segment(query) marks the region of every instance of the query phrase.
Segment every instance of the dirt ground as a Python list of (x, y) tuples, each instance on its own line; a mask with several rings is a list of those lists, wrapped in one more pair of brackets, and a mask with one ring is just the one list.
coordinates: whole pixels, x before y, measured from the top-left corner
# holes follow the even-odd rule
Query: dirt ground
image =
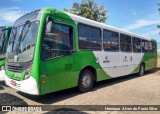
[[(137, 74), (131, 75), (109, 80), (96, 83), (94, 87), (90, 92), (84, 93), (82, 94), (78, 92), (76, 88), (70, 89), (41, 96), (34, 96), (28, 95), (6, 86), (4, 82), (0, 82), (0, 105), (160, 105), (160, 67), (157, 67), (157, 68), (150, 71), (147, 71), (145, 75), (141, 77), (138, 77)], [(89, 111), (82, 111), (74, 110), (66, 113), (80, 113), (84, 114), (89, 113), (98, 114), (96, 113), (119, 114), (160, 114), (160, 111), (153, 111), (155, 112), (147, 111), (134, 111), (95, 111), (97, 112)], [(62, 108), (55, 114), (64, 113), (63, 108)], [(5, 113), (16, 113), (14, 112), (2, 112)], [(45, 113), (53, 113), (51, 112), (42, 112)], [(16, 112), (19, 113), (23, 113), (21, 112)], [(159, 58), (159, 62), (160, 64), (160, 60)], [(38, 113), (40, 112), (35, 112)]]

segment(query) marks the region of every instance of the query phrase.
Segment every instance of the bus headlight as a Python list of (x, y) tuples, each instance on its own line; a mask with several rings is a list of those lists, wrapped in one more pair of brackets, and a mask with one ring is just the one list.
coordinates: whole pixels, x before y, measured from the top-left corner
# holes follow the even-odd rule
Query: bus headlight
[(4, 70), (6, 68), (3, 66), (1, 66), (1, 70)]
[(26, 69), (25, 78), (26, 79), (30, 78), (30, 75), (32, 66), (29, 66), (27, 70)]

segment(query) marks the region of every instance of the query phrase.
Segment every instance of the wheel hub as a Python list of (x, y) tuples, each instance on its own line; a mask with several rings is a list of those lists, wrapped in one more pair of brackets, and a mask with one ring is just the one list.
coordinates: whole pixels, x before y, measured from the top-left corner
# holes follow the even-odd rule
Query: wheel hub
[(86, 75), (83, 76), (82, 80), (82, 84), (84, 88), (86, 88), (90, 86), (91, 82), (91, 77), (90, 76), (86, 74)]

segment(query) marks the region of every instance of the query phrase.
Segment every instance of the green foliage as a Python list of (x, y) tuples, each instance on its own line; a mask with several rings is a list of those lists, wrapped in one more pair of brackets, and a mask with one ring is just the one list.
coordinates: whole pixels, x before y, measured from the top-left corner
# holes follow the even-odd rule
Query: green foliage
[(100, 22), (105, 22), (107, 18), (106, 13), (107, 15), (108, 10), (105, 10), (104, 5), (101, 5), (100, 8), (94, 0), (82, 0), (82, 2), (80, 3), (74, 2), (72, 8), (69, 10), (65, 8), (64, 11), (74, 14), (87, 18)]

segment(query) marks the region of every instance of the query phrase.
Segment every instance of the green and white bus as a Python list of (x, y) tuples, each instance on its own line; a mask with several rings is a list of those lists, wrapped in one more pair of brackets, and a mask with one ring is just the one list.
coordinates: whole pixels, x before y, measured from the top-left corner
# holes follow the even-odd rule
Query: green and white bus
[(5, 58), (8, 42), (8, 41), (11, 30), (12, 27), (10, 26), (1, 26), (0, 29), (0, 81), (4, 81), (5, 73), (4, 69), (5, 63)]
[(18, 19), (15, 23), (11, 33), (7, 51), (6, 68), (6, 74), (5, 81), (7, 85), (14, 88), (26, 93), (36, 95), (40, 95), (70, 88), (77, 86), (81, 92), (86, 92), (90, 90), (93, 86), (94, 82), (100, 81), (131, 74), (136, 73), (143, 75), (145, 71), (157, 67), (157, 56), (156, 41), (148, 38), (113, 27), (100, 23), (78, 16), (51, 8), (45, 8), (26, 14)]

